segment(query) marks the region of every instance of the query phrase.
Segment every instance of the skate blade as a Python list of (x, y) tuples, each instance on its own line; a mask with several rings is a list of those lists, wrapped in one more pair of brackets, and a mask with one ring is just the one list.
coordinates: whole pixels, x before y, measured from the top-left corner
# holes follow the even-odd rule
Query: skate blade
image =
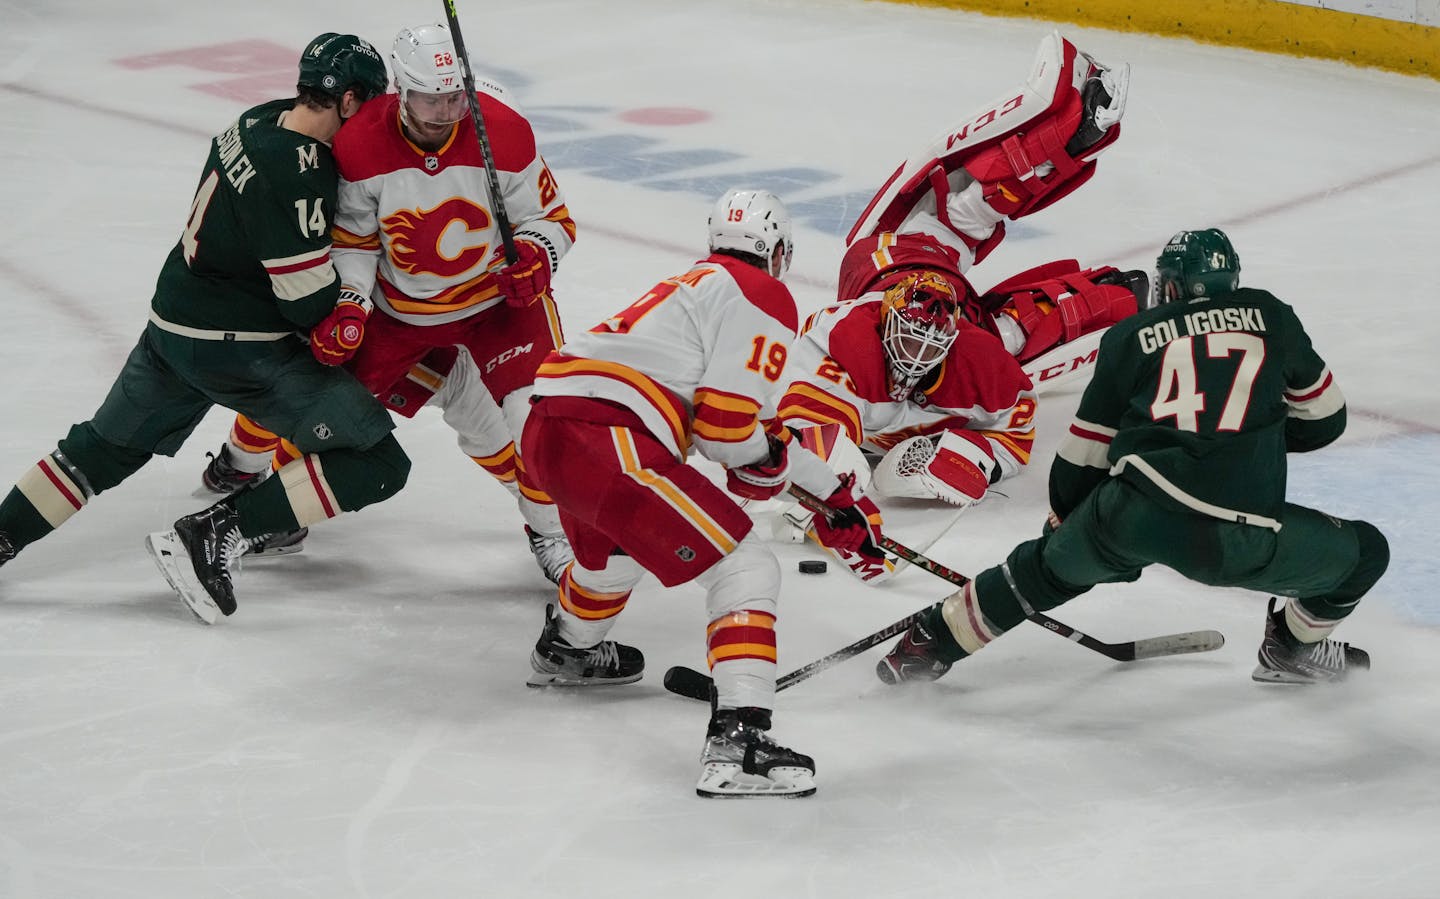
[(1268, 683), (1288, 685), (1311, 685), (1325, 683), (1331, 683), (1342, 678), (1322, 680), (1268, 668), (1258, 664), (1252, 673), (1252, 680), (1262, 683)]
[(743, 773), (740, 763), (711, 762), (704, 765), (696, 789), (697, 796), (710, 799), (789, 798), (803, 798), (814, 794), (816, 790), (812, 772), (802, 768), (774, 768), (769, 777)]
[(146, 547), (163, 576), (190, 612), (205, 625), (212, 625), (220, 615), (220, 610), (211, 597), (194, 578), (193, 569), (189, 558), (175, 533), (171, 531), (150, 533), (146, 538)]
[(536, 672), (527, 680), (526, 685), (532, 688), (589, 688), (625, 685), (637, 682), (643, 677), (643, 672), (624, 678), (577, 678), (559, 674)]
[(298, 553), (304, 550), (304, 542), (276, 547), (266, 547), (262, 549), (252, 549), (243, 556), (247, 560), (271, 558)]

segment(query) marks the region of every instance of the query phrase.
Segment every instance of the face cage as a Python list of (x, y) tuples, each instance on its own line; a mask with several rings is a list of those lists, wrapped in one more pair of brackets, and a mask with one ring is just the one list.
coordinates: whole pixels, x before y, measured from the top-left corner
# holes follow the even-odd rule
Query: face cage
[(944, 360), (959, 333), (955, 328), (947, 329), (932, 323), (907, 320), (901, 312), (895, 311), (887, 316), (882, 342), (887, 359), (891, 383), (891, 398), (897, 401), (903, 400), (923, 377)]

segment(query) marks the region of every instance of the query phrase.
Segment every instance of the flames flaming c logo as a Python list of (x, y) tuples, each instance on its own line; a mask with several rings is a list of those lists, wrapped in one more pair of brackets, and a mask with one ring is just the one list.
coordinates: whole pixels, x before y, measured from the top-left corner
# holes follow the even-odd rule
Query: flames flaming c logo
[[(398, 210), (380, 221), (381, 228), (388, 238), (388, 252), (394, 266), (410, 274), (431, 274), (443, 277), (459, 276), (487, 260), (490, 254), (489, 242), (462, 246), (458, 253), (448, 256), (441, 246), (442, 239), (452, 226), (458, 223), (469, 236), (490, 230), (492, 219), (487, 211), (462, 198), (449, 198), (434, 209)], [(463, 239), (451, 243), (464, 243)]]

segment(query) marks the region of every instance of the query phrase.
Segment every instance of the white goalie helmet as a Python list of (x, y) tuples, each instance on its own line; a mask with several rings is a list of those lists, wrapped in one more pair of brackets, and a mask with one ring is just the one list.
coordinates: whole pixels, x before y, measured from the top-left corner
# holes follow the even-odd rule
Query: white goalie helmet
[(719, 250), (744, 253), (767, 260), (767, 271), (777, 279), (783, 279), (790, 265), (793, 249), (793, 240), (790, 216), (783, 202), (769, 191), (730, 189), (716, 202), (709, 219), (709, 246), (712, 252)]
[(465, 117), (469, 113), (459, 56), (449, 32), (443, 25), (428, 24), (401, 30), (395, 38), (391, 56), (395, 82), (401, 101), (401, 112), (408, 125), (410, 117), (432, 125), (451, 124)]

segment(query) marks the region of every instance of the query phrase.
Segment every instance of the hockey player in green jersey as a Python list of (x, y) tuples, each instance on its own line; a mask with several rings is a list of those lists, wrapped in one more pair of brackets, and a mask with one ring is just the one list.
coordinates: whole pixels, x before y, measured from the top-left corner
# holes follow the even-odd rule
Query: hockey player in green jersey
[(159, 273), (146, 328), (100, 408), (90, 420), (74, 426), (53, 451), (28, 470), (0, 504), (0, 565), (59, 526), (98, 494), (122, 482), (158, 453), (173, 456), (214, 403), (236, 409), (292, 440), (306, 454), (274, 478), (175, 522), (173, 530), (150, 535), (146, 542), (165, 576), (193, 613), (208, 623), (235, 610), (229, 563), (245, 551), (250, 539), (307, 525), (385, 499), (402, 488), (410, 460), (390, 433), (394, 424), (378, 400), (338, 365), (363, 334), (363, 320), (350, 303), (338, 303), (340, 284), (328, 254), (339, 179), (328, 143), (344, 121), (387, 87), (386, 65), (371, 44), (353, 35), (327, 33), (314, 38), (300, 57), (296, 98), (273, 101), (245, 111), (214, 139), (183, 232)]
[(1050, 610), (1101, 583), (1135, 580), (1149, 564), (1163, 564), (1200, 583), (1241, 587), (1290, 597), (1281, 610), (1272, 598), (1253, 679), (1264, 682), (1311, 683), (1339, 680), (1370, 665), (1366, 652), (1328, 637), (1387, 569), (1389, 554), (1386, 538), (1369, 522), (1343, 520), (1286, 501), (1286, 453), (1316, 450), (1337, 439), (1346, 425), (1345, 399), (1291, 307), (1266, 291), (1239, 287), (1239, 260), (1226, 234), (1212, 229), (1177, 234), (1158, 256), (1154, 306), (1113, 326), (1101, 342), (1096, 368), (1050, 473), (1051, 515), (1043, 536), (1015, 547), (1004, 563), (982, 572), (961, 590), (927, 610), (876, 668), (884, 683), (935, 679), (1034, 612)]

